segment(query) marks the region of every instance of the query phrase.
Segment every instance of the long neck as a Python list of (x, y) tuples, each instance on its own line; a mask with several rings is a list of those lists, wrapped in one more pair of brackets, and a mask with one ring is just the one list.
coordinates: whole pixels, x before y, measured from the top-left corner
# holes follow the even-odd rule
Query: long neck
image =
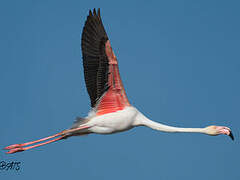
[(141, 113), (139, 112), (136, 119), (136, 126), (142, 125), (159, 131), (168, 132), (187, 132), (202, 133), (206, 133), (206, 129), (204, 128), (183, 128), (170, 126), (155, 122), (151, 120), (146, 117)]

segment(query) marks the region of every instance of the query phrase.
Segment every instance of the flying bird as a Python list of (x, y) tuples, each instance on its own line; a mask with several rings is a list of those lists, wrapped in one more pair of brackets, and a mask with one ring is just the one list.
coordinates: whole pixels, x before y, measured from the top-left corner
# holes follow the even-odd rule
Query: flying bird
[(24, 151), (36, 147), (40, 146), (73, 136), (79, 136), (93, 133), (102, 134), (110, 134), (125, 131), (138, 126), (146, 126), (155, 130), (172, 133), (175, 132), (182, 132), (201, 133), (213, 136), (223, 134), (230, 136), (233, 141), (234, 137), (229, 127), (212, 125), (204, 128), (186, 128), (169, 126), (153, 121), (149, 119), (134, 107), (130, 103), (128, 99), (120, 77), (118, 63), (117, 59), (113, 51), (108, 37), (103, 25), (100, 14), (100, 8), (97, 12), (94, 8), (93, 11), (90, 10), (82, 32), (81, 44), (85, 81), (87, 89), (91, 102), (91, 109), (87, 117), (83, 118), (78, 117), (71, 127), (56, 134), (38, 140), (20, 144), (16, 144), (5, 147), (8, 154)]

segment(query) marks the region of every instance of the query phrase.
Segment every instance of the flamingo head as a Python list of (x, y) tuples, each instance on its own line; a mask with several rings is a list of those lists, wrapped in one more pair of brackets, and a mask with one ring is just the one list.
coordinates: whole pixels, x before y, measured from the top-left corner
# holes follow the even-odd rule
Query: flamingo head
[(223, 126), (217, 126), (211, 125), (213, 126), (208, 126), (205, 128), (205, 132), (206, 134), (214, 136), (222, 134), (228, 135), (233, 141), (234, 139), (234, 137), (230, 128)]

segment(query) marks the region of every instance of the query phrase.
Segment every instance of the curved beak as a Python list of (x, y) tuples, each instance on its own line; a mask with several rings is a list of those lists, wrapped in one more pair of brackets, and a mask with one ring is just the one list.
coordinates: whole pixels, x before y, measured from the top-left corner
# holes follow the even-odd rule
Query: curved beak
[(229, 137), (233, 140), (234, 140), (234, 137), (232, 131), (230, 131)]

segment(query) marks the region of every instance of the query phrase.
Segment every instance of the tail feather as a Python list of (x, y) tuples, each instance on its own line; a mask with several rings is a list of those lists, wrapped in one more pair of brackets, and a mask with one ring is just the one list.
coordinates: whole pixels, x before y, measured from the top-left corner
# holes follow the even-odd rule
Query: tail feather
[(81, 125), (82, 125), (88, 122), (89, 120), (85, 118), (80, 117), (76, 117), (76, 119), (73, 124), (71, 128), (69, 129), (74, 129), (80, 126)]

